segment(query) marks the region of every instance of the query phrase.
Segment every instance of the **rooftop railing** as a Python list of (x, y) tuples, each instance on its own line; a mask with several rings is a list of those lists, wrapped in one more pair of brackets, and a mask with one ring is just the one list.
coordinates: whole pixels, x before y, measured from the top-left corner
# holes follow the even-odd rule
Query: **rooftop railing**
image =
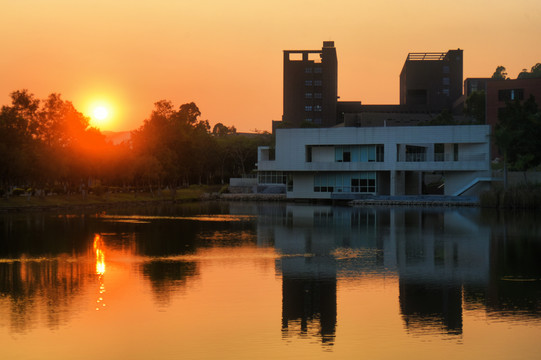
[(442, 60), (446, 57), (447, 53), (435, 52), (428, 52), (424, 53), (409, 53), (408, 56), (407, 60), (413, 61), (434, 60)]

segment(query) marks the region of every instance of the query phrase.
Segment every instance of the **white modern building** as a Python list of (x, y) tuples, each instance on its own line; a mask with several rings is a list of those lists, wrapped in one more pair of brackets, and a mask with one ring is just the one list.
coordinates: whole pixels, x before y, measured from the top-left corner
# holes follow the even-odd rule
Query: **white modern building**
[(477, 195), (490, 182), (490, 125), (463, 125), (458, 126), (351, 127), (276, 129), (276, 148), (262, 147), (258, 148), (258, 185), (280, 185), (285, 187), (288, 199), (322, 199), (353, 198), (363, 195), (422, 195), (425, 175), (440, 174), (444, 177), (444, 195)]

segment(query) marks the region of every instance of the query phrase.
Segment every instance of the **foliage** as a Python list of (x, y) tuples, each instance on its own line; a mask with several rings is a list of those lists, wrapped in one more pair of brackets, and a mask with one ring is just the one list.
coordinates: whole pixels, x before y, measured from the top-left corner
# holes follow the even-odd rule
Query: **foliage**
[(521, 73), (520, 72), (517, 78), (519, 79), (536, 78), (541, 78), (541, 63), (538, 63), (532, 67), (529, 73), (527, 69), (523, 69)]
[(500, 150), (504, 155), (505, 161), (513, 168), (520, 171), (524, 171), (537, 166), (541, 164), (541, 149), (539, 145), (539, 139), (541, 139), (541, 114), (533, 96), (529, 96), (531, 97), (523, 103), (517, 100), (507, 103), (505, 108), (499, 113), (499, 120), (495, 128), (495, 141)]
[(507, 73), (506, 68), (503, 66), (498, 66), (493, 74), (491, 78), (497, 80), (505, 80), (509, 79)]
[(517, 209), (521, 208), (524, 209), (537, 209), (541, 208), (541, 184), (532, 184), (529, 183), (515, 186), (508, 189), (496, 188), (481, 194), (480, 201), (481, 206), (486, 207)]
[(469, 116), (473, 118), (477, 124), (484, 124), (486, 116), (486, 111), (485, 90), (475, 91), (470, 94), (465, 101), (465, 106), (464, 113)]
[(103, 194), (108, 189), (147, 189), (154, 196), (160, 196), (160, 188), (169, 187), (169, 197), (177, 197), (177, 187), (193, 184), (225, 183), (227, 178), (251, 172), (257, 160), (257, 146), (270, 144), (272, 138), (268, 133), (246, 135), (238, 134), (234, 126), (228, 127), (220, 123), (216, 124), (211, 134), (209, 121), (200, 119), (201, 113), (195, 102), (186, 103), (177, 108), (169, 101), (163, 100), (156, 102), (152, 111), (141, 127), (131, 133), (131, 141), (116, 145), (107, 142), (105, 136), (97, 129), (89, 126), (89, 119), (75, 109), (71, 102), (63, 100), (60, 94), (51, 94), (45, 100), (40, 100), (26, 90), (10, 93), (11, 104), (2, 107), (0, 111), (0, 188), (3, 194), (16, 187), (32, 188), (32, 192), (40, 195), (81, 193), (87, 195)]

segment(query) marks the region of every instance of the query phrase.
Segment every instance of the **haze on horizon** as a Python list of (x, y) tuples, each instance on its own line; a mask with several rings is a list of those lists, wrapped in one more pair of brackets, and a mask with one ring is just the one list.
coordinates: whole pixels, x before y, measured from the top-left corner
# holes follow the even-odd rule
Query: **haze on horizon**
[(541, 2), (534, 0), (519, 0), (515, 2), (458, 0), (454, 2), (415, 0), (409, 1), (387, 0), (376, 2), (345, 0), (329, 2), (319, 0), (260, 2), (203, 0), (196, 2), (182, 2), (170, 0), (142, 1), (104, 1), (33, 0), (17, 1), (1, 0), (3, 9), (0, 18), (0, 30), (3, 35), (3, 55), (0, 61), (0, 105), (8, 104), (11, 91), (27, 89), (41, 99), (53, 92), (72, 102), (78, 110), (89, 116), (90, 104), (101, 101), (110, 103), (114, 114), (111, 122), (99, 127), (103, 130), (124, 131), (138, 128), (149, 115), (156, 100), (169, 99), (177, 106), (194, 101), (211, 126), (219, 122), (242, 131), (270, 130), (272, 120), (280, 120), (282, 113), (282, 51), (286, 49), (320, 49), (324, 40), (334, 40), (338, 55), (338, 90), (341, 100), (359, 100), (366, 104), (398, 104), (399, 74), (408, 52), (441, 52), (458, 48), (464, 49), (464, 77), (490, 77), (498, 65), (505, 66), (510, 77), (515, 78), (522, 69), (529, 69), (541, 60), (541, 49), (535, 41), (541, 37)]

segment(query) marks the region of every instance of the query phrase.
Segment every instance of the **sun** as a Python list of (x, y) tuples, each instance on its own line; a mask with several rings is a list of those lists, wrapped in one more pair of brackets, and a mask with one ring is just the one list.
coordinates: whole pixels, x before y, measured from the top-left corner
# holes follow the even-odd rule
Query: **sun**
[(103, 121), (108, 118), (109, 114), (109, 112), (107, 108), (103, 106), (97, 106), (93, 111), (93, 118), (100, 121)]
[(110, 126), (113, 118), (112, 109), (110, 105), (103, 103), (97, 103), (99, 104), (94, 104), (90, 106), (89, 112), (91, 120), (91, 125), (96, 127), (102, 130)]

